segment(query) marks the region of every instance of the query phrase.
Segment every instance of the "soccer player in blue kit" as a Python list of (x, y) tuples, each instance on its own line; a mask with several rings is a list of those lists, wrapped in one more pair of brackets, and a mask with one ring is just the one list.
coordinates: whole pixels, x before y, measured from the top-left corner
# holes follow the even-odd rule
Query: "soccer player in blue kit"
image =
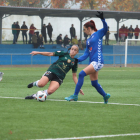
[(98, 15), (95, 15), (98, 17), (102, 20), (103, 24), (103, 28), (99, 30), (97, 30), (95, 24), (93, 20), (90, 21), (84, 24), (83, 30), (87, 35), (91, 35), (90, 36), (87, 40), (86, 45), (86, 49), (84, 53), (81, 57), (78, 58), (78, 62), (79, 62), (83, 61), (89, 57), (89, 65), (80, 72), (79, 75), (78, 84), (77, 82), (74, 94), (68, 97), (65, 97), (65, 100), (70, 101), (77, 101), (78, 99), (78, 95), (80, 90), (82, 86), (84, 81), (84, 77), (88, 75), (90, 76), (91, 84), (98, 92), (100, 94), (103, 96), (104, 102), (106, 105), (108, 102), (109, 97), (110, 99), (110, 94), (106, 93), (105, 92), (102, 88), (100, 84), (98, 82), (98, 71), (103, 67), (104, 63), (104, 61), (102, 51), (102, 39), (104, 35), (105, 35), (108, 30), (108, 27), (106, 22), (105, 21), (103, 14), (103, 12), (98, 12)]

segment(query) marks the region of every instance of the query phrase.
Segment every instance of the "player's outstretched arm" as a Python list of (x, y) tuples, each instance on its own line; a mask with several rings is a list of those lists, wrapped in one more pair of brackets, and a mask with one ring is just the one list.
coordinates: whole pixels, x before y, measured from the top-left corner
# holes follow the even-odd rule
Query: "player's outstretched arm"
[(41, 52), (37, 51), (33, 51), (30, 53), (33, 57), (33, 55), (41, 54), (39, 55), (50, 56), (54, 56), (54, 53), (52, 52)]
[[(76, 85), (78, 81), (76, 73), (73, 73), (73, 80), (75, 83)], [(85, 94), (83, 92), (80, 88), (80, 94), (83, 95)]]
[(98, 10), (98, 15), (95, 15), (98, 17), (102, 20), (103, 24), (103, 28), (100, 30), (98, 30), (100, 38), (101, 38), (106, 34), (108, 30), (108, 26), (105, 20), (103, 12), (99, 12)]

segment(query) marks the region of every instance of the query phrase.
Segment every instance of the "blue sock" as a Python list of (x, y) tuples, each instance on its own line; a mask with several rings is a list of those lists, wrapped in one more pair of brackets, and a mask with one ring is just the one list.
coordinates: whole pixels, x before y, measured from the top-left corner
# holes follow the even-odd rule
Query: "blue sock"
[(83, 84), (84, 80), (84, 76), (86, 76), (86, 73), (82, 70), (79, 74), (78, 84), (77, 82), (75, 90), (74, 95), (78, 95), (81, 88)]
[(106, 94), (105, 92), (102, 88), (100, 84), (99, 85), (98, 80), (94, 80), (96, 81), (91, 81), (92, 86), (95, 87), (99, 94), (101, 94), (104, 98)]

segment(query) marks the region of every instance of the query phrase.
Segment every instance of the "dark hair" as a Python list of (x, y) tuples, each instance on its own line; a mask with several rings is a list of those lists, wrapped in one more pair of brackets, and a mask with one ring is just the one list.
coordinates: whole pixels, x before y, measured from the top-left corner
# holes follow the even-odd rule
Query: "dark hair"
[(84, 24), (84, 25), (86, 28), (91, 27), (91, 29), (94, 29), (92, 30), (97, 31), (97, 29), (94, 21), (92, 20), (90, 20), (90, 21)]

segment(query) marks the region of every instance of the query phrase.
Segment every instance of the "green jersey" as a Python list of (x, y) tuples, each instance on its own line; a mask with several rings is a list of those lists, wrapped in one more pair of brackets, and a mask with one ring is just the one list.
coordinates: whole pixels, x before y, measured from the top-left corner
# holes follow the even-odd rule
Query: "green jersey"
[(56, 51), (55, 53), (54, 51), (54, 56), (59, 56), (59, 59), (50, 66), (47, 71), (49, 71), (53, 73), (59, 78), (62, 80), (63, 80), (70, 69), (72, 69), (72, 72), (75, 73), (77, 72), (77, 66), (78, 68), (77, 64), (78, 65), (75, 61), (75, 58), (71, 58), (69, 54), (70, 53), (66, 53), (62, 51)]

